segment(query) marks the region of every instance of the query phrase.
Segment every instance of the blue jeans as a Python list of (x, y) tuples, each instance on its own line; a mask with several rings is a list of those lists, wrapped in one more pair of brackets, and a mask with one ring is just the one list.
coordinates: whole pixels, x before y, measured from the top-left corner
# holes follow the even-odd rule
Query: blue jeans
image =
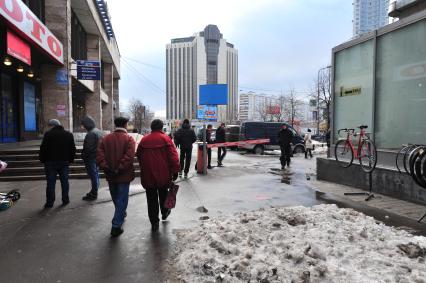
[(53, 161), (45, 163), (45, 172), (47, 184), (46, 191), (46, 205), (53, 205), (55, 201), (55, 194), (56, 178), (58, 174), (61, 183), (62, 191), (62, 202), (69, 202), (69, 183), (68, 179), (69, 175), (69, 163), (62, 161)]
[(125, 217), (128, 204), (129, 194), (129, 189), (130, 183), (119, 183), (109, 182), (109, 186), (111, 197), (115, 207), (115, 211), (114, 216), (112, 220), (112, 227), (117, 228), (121, 228), (124, 222)]
[(96, 163), (96, 160), (94, 159), (89, 159), (84, 161), (86, 170), (87, 173), (90, 178), (91, 182), (91, 189), (90, 193), (94, 195), (97, 195), (99, 186), (99, 169)]

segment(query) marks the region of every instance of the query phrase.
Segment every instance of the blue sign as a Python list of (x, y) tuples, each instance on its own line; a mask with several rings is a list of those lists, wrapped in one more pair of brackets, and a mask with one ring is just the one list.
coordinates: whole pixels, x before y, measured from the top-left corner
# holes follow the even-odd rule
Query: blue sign
[(36, 131), (36, 106), (35, 91), (35, 87), (32, 83), (24, 82), (24, 125), (25, 131)]
[(77, 60), (77, 79), (82, 80), (101, 80), (101, 62), (99, 61), (83, 60)]
[(197, 111), (197, 119), (201, 120), (206, 121), (216, 122), (218, 118), (218, 110), (217, 106), (199, 105)]
[(56, 81), (59, 85), (63, 85), (64, 86), (68, 85), (68, 71), (65, 69), (58, 69), (56, 73)]
[(207, 85), (200, 85), (199, 88), (199, 104), (202, 105), (227, 105), (228, 103), (228, 85), (226, 84), (209, 84)]

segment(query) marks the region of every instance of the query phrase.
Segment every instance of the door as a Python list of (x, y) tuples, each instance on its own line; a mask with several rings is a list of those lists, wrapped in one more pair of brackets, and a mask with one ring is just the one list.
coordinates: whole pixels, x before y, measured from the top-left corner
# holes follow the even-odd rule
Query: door
[(1, 81), (0, 110), (0, 123), (1, 127), (0, 136), (0, 142), (4, 143), (11, 142), (16, 142), (18, 138), (17, 131), (17, 123), (16, 100), (13, 94), (13, 86), (12, 77), (5, 74), (1, 74)]

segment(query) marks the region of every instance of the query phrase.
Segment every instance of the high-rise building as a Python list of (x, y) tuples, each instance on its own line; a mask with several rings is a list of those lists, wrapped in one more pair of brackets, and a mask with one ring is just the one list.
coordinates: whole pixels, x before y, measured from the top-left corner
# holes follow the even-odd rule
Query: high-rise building
[(389, 5), (389, 0), (353, 0), (353, 33), (354, 37), (360, 36), (364, 33), (372, 31), (377, 29), (389, 23), (388, 11)]
[(234, 45), (226, 41), (216, 25), (209, 25), (202, 31), (197, 33), (191, 37), (172, 39), (170, 44), (166, 45), (167, 85), (167, 120), (196, 119), (197, 108), (199, 99), (199, 86), (207, 84), (228, 84), (228, 106), (219, 106), (219, 120), (229, 122), (238, 120), (238, 52), (234, 47)]

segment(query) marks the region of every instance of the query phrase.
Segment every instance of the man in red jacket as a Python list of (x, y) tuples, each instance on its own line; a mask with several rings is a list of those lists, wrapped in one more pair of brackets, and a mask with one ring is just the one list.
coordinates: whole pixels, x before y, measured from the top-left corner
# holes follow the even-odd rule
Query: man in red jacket
[(115, 207), (115, 211), (112, 223), (111, 236), (116, 237), (122, 234), (124, 230), (122, 228), (126, 215), (126, 211), (128, 203), (130, 182), (135, 178), (134, 166), (133, 165), (135, 153), (135, 142), (133, 138), (127, 134), (127, 127), (128, 119), (123, 117), (118, 117), (113, 121), (116, 127), (115, 131), (102, 139), (97, 152), (97, 163), (100, 169), (104, 171), (108, 182), (111, 196)]
[(173, 180), (177, 179), (180, 168), (178, 153), (171, 139), (162, 131), (163, 127), (163, 122), (157, 119), (151, 122), (151, 133), (143, 138), (139, 144), (136, 154), (140, 164), (141, 172), (141, 182), (146, 191), (149, 218), (152, 226), (152, 231), (157, 231), (159, 228), (159, 207), (161, 210), (162, 220), (166, 220), (171, 211), (163, 206), (167, 196), (167, 190)]

